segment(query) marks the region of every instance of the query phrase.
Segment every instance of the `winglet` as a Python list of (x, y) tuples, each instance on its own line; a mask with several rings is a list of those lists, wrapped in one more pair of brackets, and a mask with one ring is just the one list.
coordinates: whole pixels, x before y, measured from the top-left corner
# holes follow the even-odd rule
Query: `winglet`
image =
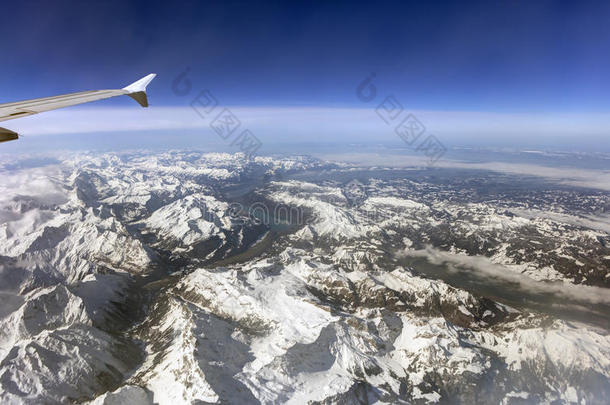
[(148, 107), (148, 102), (146, 94), (146, 88), (149, 83), (157, 76), (153, 73), (148, 75), (129, 85), (123, 88), (123, 90), (127, 91), (129, 96), (135, 100), (143, 107)]
[(145, 92), (146, 90), (147, 85), (156, 77), (156, 74), (152, 73), (125, 87), (122, 89), (131, 93), (140, 92)]

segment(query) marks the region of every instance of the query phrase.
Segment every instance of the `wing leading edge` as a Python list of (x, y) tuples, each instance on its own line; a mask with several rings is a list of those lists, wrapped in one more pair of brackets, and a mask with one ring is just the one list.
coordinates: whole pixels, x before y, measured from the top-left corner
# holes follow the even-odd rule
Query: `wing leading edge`
[[(10, 120), (32, 115), (43, 112), (71, 106), (123, 95), (129, 96), (135, 100), (143, 107), (148, 107), (148, 102), (146, 92), (146, 87), (156, 76), (156, 74), (150, 74), (137, 81), (121, 89), (87, 91), (56, 96), (22, 101), (3, 104), (0, 104), (0, 121)], [(17, 133), (4, 128), (0, 128), (0, 142), (8, 141), (18, 139)]]

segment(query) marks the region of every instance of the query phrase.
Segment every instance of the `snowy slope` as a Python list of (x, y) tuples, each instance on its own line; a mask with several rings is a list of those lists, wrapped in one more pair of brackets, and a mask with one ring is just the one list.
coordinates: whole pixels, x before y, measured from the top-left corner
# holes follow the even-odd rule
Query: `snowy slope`
[[(414, 170), (402, 173), (333, 165), (303, 156), (247, 160), (241, 155), (178, 152), (59, 155), (51, 166), (3, 170), (0, 185), (0, 403), (172, 404), (209, 403), (271, 404), (420, 403), (571, 403), (602, 404), (610, 402), (610, 337), (608, 330), (610, 236), (604, 223), (610, 204), (608, 195), (596, 191), (539, 184), (510, 189), (507, 185), (521, 181), (484, 172), (457, 174)], [(456, 282), (460, 271), (528, 295), (508, 306), (498, 290), (460, 287)], [(248, 207), (267, 204), (269, 213), (280, 206), (297, 215), (277, 225), (253, 216)], [(533, 295), (544, 299), (535, 306), (529, 301)]]

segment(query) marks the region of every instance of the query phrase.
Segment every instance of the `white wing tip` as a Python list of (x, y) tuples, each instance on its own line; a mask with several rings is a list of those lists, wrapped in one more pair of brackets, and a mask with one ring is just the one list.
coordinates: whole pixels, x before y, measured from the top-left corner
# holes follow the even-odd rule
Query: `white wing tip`
[(123, 88), (123, 90), (125, 90), (131, 93), (141, 92), (145, 92), (146, 90), (147, 85), (156, 77), (156, 74), (152, 73), (148, 75), (129, 85)]

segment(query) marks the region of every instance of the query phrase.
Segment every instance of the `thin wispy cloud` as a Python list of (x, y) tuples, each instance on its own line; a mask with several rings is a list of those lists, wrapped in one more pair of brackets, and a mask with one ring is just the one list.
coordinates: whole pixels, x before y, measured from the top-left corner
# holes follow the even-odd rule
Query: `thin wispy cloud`
[[(450, 147), (467, 141), (472, 144), (486, 145), (503, 140), (518, 149), (523, 138), (527, 141), (552, 138), (557, 140), (588, 141), (593, 144), (610, 129), (610, 117), (603, 114), (509, 114), (456, 111), (414, 111), (430, 132)], [(289, 144), (366, 143), (391, 143), (400, 144), (400, 140), (390, 127), (381, 120), (373, 108), (303, 107), (229, 107), (239, 119), (243, 127), (249, 129), (267, 146), (277, 143)], [(181, 148), (193, 138), (183, 137), (184, 133), (201, 134), (208, 145), (222, 141), (210, 127), (210, 120), (202, 119), (191, 106), (175, 107), (153, 106), (147, 110), (129, 106), (118, 108), (76, 108), (51, 112), (4, 123), (6, 127), (14, 129), (25, 136), (53, 135), (59, 141), (62, 134), (150, 132), (172, 136), (167, 138), (167, 147), (172, 148), (182, 139)], [(563, 184), (610, 190), (610, 171), (568, 167), (553, 167), (519, 162), (475, 161), (462, 161), (446, 156), (435, 163), (436, 167), (490, 170), (521, 175), (535, 175)], [(390, 149), (386, 152), (311, 152), (324, 159), (366, 165), (397, 166), (427, 165), (426, 157), (419, 156), (406, 156)], [(273, 153), (262, 148), (261, 153)], [(295, 148), (294, 153), (301, 153), (301, 149)], [(84, 148), (88, 141), (83, 137)]]
[(407, 250), (399, 254), (399, 256), (420, 257), (435, 265), (445, 265), (449, 271), (469, 271), (479, 277), (513, 283), (522, 290), (537, 294), (551, 294), (557, 297), (572, 300), (583, 303), (598, 304), (610, 304), (610, 293), (608, 289), (592, 286), (580, 285), (558, 282), (548, 282), (538, 281), (500, 264), (493, 263), (489, 258), (481, 256), (472, 256), (447, 252), (429, 246), (421, 250)]
[[(552, 136), (562, 138), (596, 136), (606, 135), (610, 127), (610, 114), (515, 114), (484, 112), (411, 110), (427, 126), (428, 131), (446, 140), (457, 139), (465, 137), (486, 140), (508, 137), (512, 139)], [(393, 130), (381, 121), (374, 108), (306, 107), (249, 107), (237, 106), (230, 108), (245, 125), (260, 132), (260, 136), (265, 136), (269, 133), (299, 133), (307, 134), (314, 139), (333, 139), (340, 140), (351, 139), (360, 141), (367, 140), (396, 140)], [(196, 114), (190, 106), (178, 107), (153, 106), (149, 109), (125, 108), (84, 108), (50, 112), (43, 115), (30, 117), (20, 120), (18, 126), (20, 133), (30, 135), (124, 131), (165, 130), (176, 130), (197, 128), (208, 129), (208, 123)]]

